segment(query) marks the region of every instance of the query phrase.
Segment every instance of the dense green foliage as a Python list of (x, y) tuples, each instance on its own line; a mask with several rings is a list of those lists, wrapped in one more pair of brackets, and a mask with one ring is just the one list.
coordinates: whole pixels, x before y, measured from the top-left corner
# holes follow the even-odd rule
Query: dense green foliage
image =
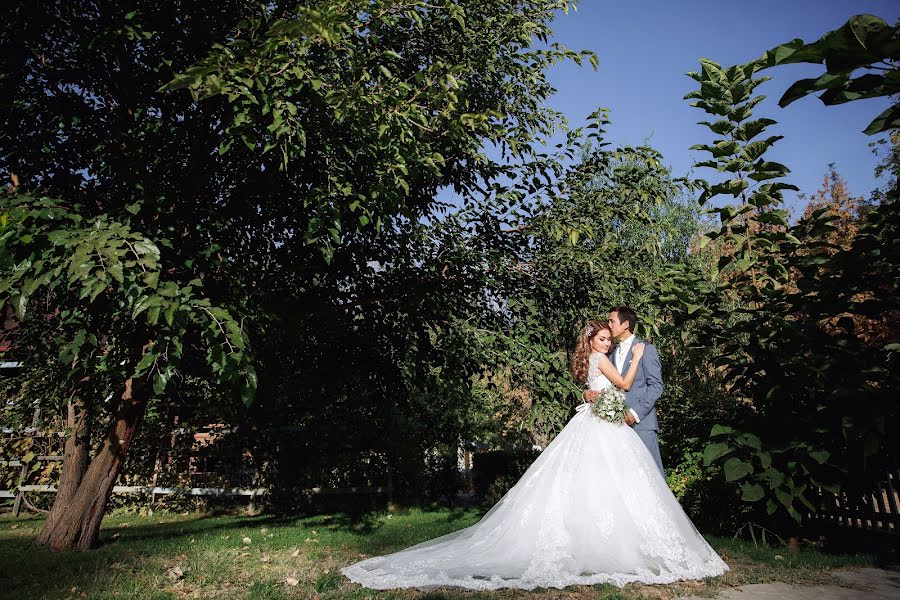
[[(284, 458), (303, 483), (334, 484), (335, 448), (352, 463), (336, 471), (352, 472), (370, 460), (383, 472), (405, 463), (421, 465), (423, 452), (441, 441), (456, 443), (464, 426), (473, 375), (484, 371), (485, 355), (456, 323), (490, 322), (494, 331), (509, 322), (489, 296), (493, 274), (471, 266), (506, 259), (517, 240), (501, 231), (528, 216), (531, 196), (542, 194), (579, 150), (569, 145), (550, 155), (541, 149), (565, 122), (543, 103), (552, 92), (543, 70), (561, 60), (595, 59), (557, 46), (533, 47), (547, 39), (554, 11), (569, 8), (564, 2), (297, 2), (264, 6), (241, 2), (183, 7), (178, 12), (149, 2), (96, 13), (89, 2), (16, 8), (4, 39), (3, 141), (0, 167), (15, 184), (5, 204), (4, 287), (20, 318), (18, 349), (48, 348), (66, 364), (42, 397), (49, 418), (73, 395), (87, 399), (96, 437), (114, 420), (125, 381), (154, 382), (147, 414), (156, 425), (235, 423), (267, 469), (276, 470), (283, 442), (249, 434), (250, 428), (288, 425), (301, 433), (289, 440), (307, 459), (299, 470), (290, 451)], [(211, 374), (242, 381), (245, 401), (255, 389), (254, 368), (263, 378), (258, 400), (247, 415), (225, 400), (231, 392), (199, 384)], [(29, 365), (3, 416), (27, 422), (34, 408), (29, 382), (47, 375)], [(452, 214), (436, 193), (449, 187), (463, 198), (464, 208)]]
[[(776, 121), (766, 118), (751, 120), (753, 107), (763, 98), (752, 93), (766, 78), (753, 77), (759, 69), (791, 60), (783, 46), (759, 61), (724, 69), (712, 61), (702, 60), (702, 72), (690, 74), (701, 86), (687, 97), (717, 120), (705, 123), (716, 136), (714, 143), (695, 147), (712, 155), (698, 166), (716, 169), (724, 181), (702, 184), (701, 204), (709, 204), (723, 196), (734, 198), (738, 203), (719, 202), (710, 211), (720, 215), (721, 226), (699, 242), (719, 257), (708, 279), (696, 279), (682, 269), (674, 275), (670, 298), (681, 301), (685, 323), (691, 322), (719, 352), (715, 364), (723, 369), (730, 393), (743, 398), (752, 410), (725, 425), (712, 427), (713, 440), (704, 450), (704, 462), (720, 464), (726, 480), (740, 486), (741, 498), (748, 503), (762, 502), (769, 516), (783, 510), (797, 521), (817, 508), (816, 487), (831, 490), (863, 488), (879, 475), (897, 452), (895, 424), (898, 357), (896, 319), (898, 309), (896, 177), (874, 207), (858, 217), (858, 233), (841, 245), (834, 242), (837, 215), (825, 206), (790, 224), (781, 192), (797, 188), (780, 180), (790, 169), (765, 159), (765, 153), (781, 136), (760, 137)], [(796, 60), (826, 57), (830, 73), (839, 62), (848, 72), (874, 59), (869, 53), (859, 57), (836, 42), (866, 21), (855, 18), (839, 32), (826, 35), (813, 49), (791, 44)], [(801, 82), (792, 89), (814, 90), (808, 82)], [(893, 68), (884, 78), (892, 81), (898, 71)], [(895, 35), (881, 27), (879, 36)]]

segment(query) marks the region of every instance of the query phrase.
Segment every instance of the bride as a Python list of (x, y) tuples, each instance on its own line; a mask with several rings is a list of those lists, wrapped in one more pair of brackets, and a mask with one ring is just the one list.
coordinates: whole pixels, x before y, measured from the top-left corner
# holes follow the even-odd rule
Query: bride
[[(697, 531), (672, 494), (645, 445), (630, 427), (598, 419), (590, 409), (590, 404), (581, 404), (572, 418), (508, 493), (475, 525), (390, 555), (368, 559), (341, 569), (350, 580), (372, 589), (449, 586), (481, 590), (508, 588), (527, 589), (610, 583), (620, 586), (633, 582), (660, 584), (685, 579), (698, 579), (722, 574), (729, 568)], [(633, 384), (644, 345), (635, 343), (634, 358), (627, 373), (620, 375), (607, 356), (612, 344), (612, 334), (606, 323), (590, 320), (580, 333), (571, 371), (577, 382), (597, 391), (613, 385), (626, 390)]]

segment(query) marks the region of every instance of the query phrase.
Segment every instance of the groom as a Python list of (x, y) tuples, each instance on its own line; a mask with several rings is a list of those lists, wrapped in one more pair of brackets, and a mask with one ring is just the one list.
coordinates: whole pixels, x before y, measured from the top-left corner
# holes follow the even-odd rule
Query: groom
[(650, 452), (661, 472), (665, 475), (663, 468), (658, 442), (658, 424), (655, 405), (663, 390), (662, 372), (658, 352), (653, 345), (637, 338), (633, 332), (637, 324), (637, 314), (628, 306), (619, 306), (610, 311), (608, 323), (612, 334), (619, 342), (610, 359), (621, 375), (627, 372), (632, 360), (632, 347), (635, 342), (644, 342), (645, 348), (633, 385), (626, 393), (626, 404), (628, 408), (625, 420), (626, 424), (633, 427)]

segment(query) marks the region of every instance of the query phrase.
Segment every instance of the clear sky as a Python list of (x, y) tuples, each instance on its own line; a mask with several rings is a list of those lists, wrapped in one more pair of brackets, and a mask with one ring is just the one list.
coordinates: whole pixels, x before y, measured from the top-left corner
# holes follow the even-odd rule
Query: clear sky
[[(726, 65), (748, 62), (770, 48), (798, 37), (810, 42), (845, 23), (853, 14), (870, 13), (893, 24), (900, 15), (900, 0), (757, 0), (753, 2), (681, 0), (581, 0), (577, 12), (561, 13), (553, 24), (555, 41), (574, 49), (592, 49), (599, 57), (599, 70), (571, 65), (555, 66), (548, 75), (558, 92), (550, 104), (564, 113), (573, 126), (583, 124), (584, 118), (600, 105), (612, 110), (608, 140), (616, 144), (639, 144), (649, 137), (651, 145), (661, 151), (676, 176), (686, 174), (694, 160), (707, 158), (705, 154), (687, 150), (694, 144), (710, 142), (712, 133), (695, 123), (709, 117), (681, 98), (697, 86), (685, 73), (698, 70), (701, 56)], [(880, 98), (827, 107), (812, 95), (781, 109), (776, 102), (795, 80), (823, 73), (822, 65), (787, 65), (766, 72), (773, 79), (756, 89), (768, 99), (756, 108), (753, 116), (774, 118), (779, 123), (766, 131), (783, 136), (766, 157), (785, 164), (793, 171), (786, 179), (810, 195), (820, 186), (828, 163), (835, 162), (854, 195), (868, 195), (876, 185), (873, 173), (876, 160), (867, 145), (876, 138), (861, 133), (871, 120), (889, 105), (889, 100)], [(713, 172), (702, 168), (694, 175), (709, 178)]]

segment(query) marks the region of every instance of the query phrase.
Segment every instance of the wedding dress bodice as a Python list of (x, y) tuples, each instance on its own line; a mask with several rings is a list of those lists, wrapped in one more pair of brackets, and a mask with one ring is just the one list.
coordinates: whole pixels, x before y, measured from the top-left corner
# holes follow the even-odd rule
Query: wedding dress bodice
[(602, 355), (600, 352), (595, 352), (590, 355), (589, 360), (588, 378), (587, 381), (588, 389), (593, 390), (600, 391), (612, 385), (611, 381), (604, 375), (602, 373), (600, 369), (600, 359)]

